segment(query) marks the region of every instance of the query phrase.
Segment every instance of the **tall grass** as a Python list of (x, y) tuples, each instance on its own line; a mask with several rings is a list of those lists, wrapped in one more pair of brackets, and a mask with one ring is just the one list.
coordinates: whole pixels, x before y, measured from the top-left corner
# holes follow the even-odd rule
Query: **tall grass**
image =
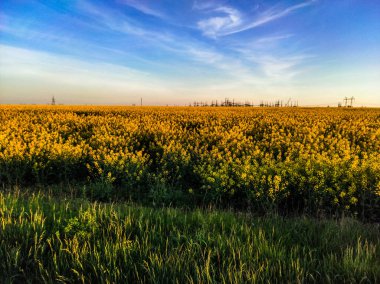
[(197, 209), (189, 211), (170, 208), (150, 208), (129, 204), (104, 204), (78, 199), (57, 198), (44, 194), (21, 195), (17, 193), (0, 193), (0, 283), (18, 283), (22, 282), (37, 283), (67, 282), (86, 283), (284, 283), (308, 282), (313, 283), (375, 283), (380, 281), (380, 244), (378, 228), (360, 223), (352, 219), (330, 220), (320, 220), (305, 218), (255, 217), (248, 214), (239, 214), (231, 212), (211, 211)]

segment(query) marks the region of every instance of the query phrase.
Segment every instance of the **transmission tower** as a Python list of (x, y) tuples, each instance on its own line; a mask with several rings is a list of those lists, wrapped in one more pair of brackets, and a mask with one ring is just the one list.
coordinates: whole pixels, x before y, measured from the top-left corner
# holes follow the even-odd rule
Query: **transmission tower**
[(349, 98), (350, 102), (350, 107), (354, 106), (353, 105), (353, 101), (356, 99), (352, 96), (353, 97)]
[(285, 107), (286, 107), (290, 106), (291, 100), (291, 98), (289, 98), (289, 99), (285, 105)]

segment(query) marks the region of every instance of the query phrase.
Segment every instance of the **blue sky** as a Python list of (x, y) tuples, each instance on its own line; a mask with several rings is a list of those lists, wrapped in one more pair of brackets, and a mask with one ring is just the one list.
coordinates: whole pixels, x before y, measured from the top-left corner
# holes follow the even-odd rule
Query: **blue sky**
[(337, 105), (346, 96), (355, 96), (357, 106), (380, 106), (380, 0), (329, 0), (285, 1), (241, 0), (230, 1), (126, 0), (102, 1), (38, 1), (8, 0), (0, 2), (0, 103), (47, 103), (54, 94), (58, 103), (69, 104), (100, 104), (123, 105), (138, 104), (142, 96), (144, 104), (157, 105), (185, 105), (195, 100), (202, 101), (222, 100), (226, 97), (240, 101), (253, 101), (298, 100), (300, 105)]

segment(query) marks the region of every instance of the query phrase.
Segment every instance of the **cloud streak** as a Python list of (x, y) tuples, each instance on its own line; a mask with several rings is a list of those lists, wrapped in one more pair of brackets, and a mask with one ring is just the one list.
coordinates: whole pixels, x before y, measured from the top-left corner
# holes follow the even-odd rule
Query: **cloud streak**
[(144, 4), (141, 0), (140, 1), (132, 0), (122, 0), (118, 2), (131, 7), (147, 15), (156, 17), (162, 19), (167, 19), (167, 16), (162, 12), (152, 8), (148, 5)]
[(151, 28), (148, 28), (139, 22), (127, 16), (123, 13), (117, 9), (113, 9), (102, 6), (95, 5), (87, 1), (80, 1), (79, 5), (79, 9), (84, 13), (93, 17), (94, 22), (95, 22), (99, 25), (114, 31), (129, 35), (135, 36), (147, 40), (155, 40), (164, 42), (168, 40), (169, 36), (165, 31), (156, 31)]
[(205, 20), (202, 20), (197, 23), (198, 28), (203, 31), (203, 34), (207, 36), (214, 37), (218, 36), (222, 32), (228, 30), (232, 30), (239, 27), (242, 21), (241, 17), (241, 13), (237, 10), (230, 7), (224, 6), (212, 9), (213, 13), (223, 14), (220, 16), (212, 17)]
[(310, 6), (316, 1), (312, 0), (284, 8), (272, 7), (256, 15), (256, 19), (252, 21), (250, 20), (250, 16), (241, 14), (242, 13), (235, 9), (225, 6), (221, 8), (208, 9), (208, 11), (214, 13), (219, 12), (223, 12), (225, 16), (215, 16), (198, 21), (197, 26), (205, 36), (214, 37), (225, 36), (242, 32), (258, 27), (287, 16), (298, 10)]
[[(129, 18), (124, 16), (119, 16), (116, 22), (114, 15), (119, 12), (108, 9), (103, 9), (92, 4), (84, 2), (87, 5), (81, 6), (84, 11), (97, 17), (99, 23), (121, 33), (137, 36), (145, 41), (154, 43), (154, 46), (188, 61), (191, 61), (212, 67), (216, 70), (222, 71), (229, 77), (242, 82), (258, 83), (260, 80), (249, 67), (245, 66), (239, 59), (233, 58), (215, 50), (209, 46), (196, 40), (164, 31), (157, 32), (136, 24), (131, 23)], [(240, 24), (238, 11), (223, 6), (214, 9), (215, 11), (226, 14), (230, 22), (228, 25), (233, 26)], [(215, 22), (210, 25), (219, 25)]]
[(75, 96), (78, 91), (91, 94), (99, 99), (104, 98), (99, 103), (107, 104), (107, 94), (118, 97), (118, 102), (131, 103), (136, 96), (140, 94), (150, 94), (163, 95), (170, 93), (169, 85), (158, 78), (154, 75), (138, 70), (112, 64), (104, 63), (91, 63), (60, 55), (44, 52), (40, 52), (27, 49), (14, 47), (0, 44), (0, 52), (2, 55), (0, 58), (0, 77), (3, 81), (1, 85), (0, 91), (3, 95), (12, 91), (15, 95), (25, 91), (18, 88), (19, 82), (31, 81), (34, 83), (28, 88), (28, 93), (40, 94), (40, 96), (45, 96), (49, 94), (60, 94), (60, 102), (69, 103), (81, 102)]
[(278, 82), (286, 82), (290, 83), (298, 75), (305, 72), (308, 68), (307, 67), (311, 60), (315, 59), (316, 55), (300, 50), (292, 50), (284, 48), (284, 46), (289, 46), (289, 39), (293, 40), (294, 34), (276, 34), (278, 35), (266, 36), (251, 41), (243, 42), (237, 42), (230, 45), (229, 48), (239, 56), (245, 60), (247, 64), (253, 64), (261, 76), (269, 82), (275, 83)]

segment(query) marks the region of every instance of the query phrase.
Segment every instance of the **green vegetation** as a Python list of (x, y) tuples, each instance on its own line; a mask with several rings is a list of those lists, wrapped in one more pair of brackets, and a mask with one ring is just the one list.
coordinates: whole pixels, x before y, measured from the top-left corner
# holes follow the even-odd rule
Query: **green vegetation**
[(34, 107), (0, 106), (0, 215), (0, 283), (287, 283), (380, 283), (380, 234), (375, 222), (380, 219), (380, 109), (325, 109), (181, 108), (143, 107), (139, 108), (109, 107)]
[(343, 218), (337, 221), (305, 218), (257, 217), (247, 214), (198, 209), (189, 211), (170, 208), (148, 208), (130, 204), (103, 204), (77, 198), (54, 197), (46, 194), (33, 194), (17, 193), (13, 189), (13, 193), (0, 193), (0, 283), (47, 283), (52, 282), (89, 283), (288, 283), (376, 283), (380, 281), (380, 248), (379, 229), (371, 225), (365, 225), (352, 219)]

